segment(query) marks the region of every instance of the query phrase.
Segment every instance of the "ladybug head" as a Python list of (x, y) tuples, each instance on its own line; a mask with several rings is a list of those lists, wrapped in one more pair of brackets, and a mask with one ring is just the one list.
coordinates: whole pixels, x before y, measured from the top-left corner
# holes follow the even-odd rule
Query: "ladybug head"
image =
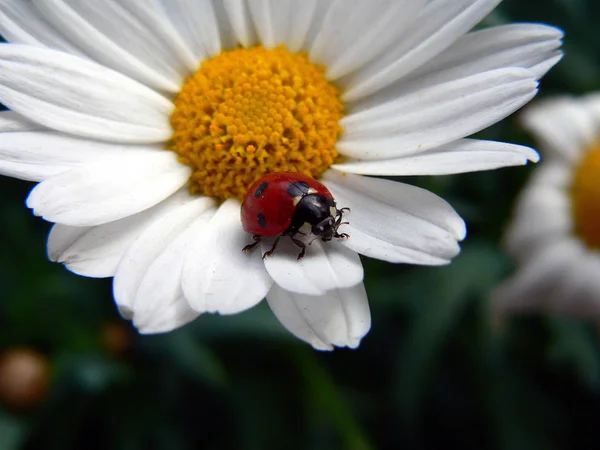
[(313, 225), (311, 230), (313, 234), (320, 237), (323, 241), (330, 241), (334, 236), (337, 230), (335, 217), (330, 216)]
[(334, 200), (323, 195), (317, 194), (309, 194), (302, 197), (295, 209), (290, 230), (297, 231), (305, 227), (310, 226), (311, 233), (319, 237), (323, 240), (330, 240), (334, 237), (336, 226), (335, 227), (336, 220), (335, 216), (337, 211)]

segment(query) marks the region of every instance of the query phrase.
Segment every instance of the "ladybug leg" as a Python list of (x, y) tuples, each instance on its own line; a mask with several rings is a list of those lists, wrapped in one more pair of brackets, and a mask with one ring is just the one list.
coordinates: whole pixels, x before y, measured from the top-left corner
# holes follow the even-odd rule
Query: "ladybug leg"
[(335, 230), (333, 237), (338, 238), (349, 238), (350, 236), (346, 233), (338, 233), (337, 230), (340, 226), (345, 224), (349, 224), (349, 222), (341, 222), (341, 215), (340, 217), (336, 222), (334, 226), (334, 232)]
[(334, 228), (337, 230), (338, 227), (344, 224), (348, 224), (350, 222), (341, 222), (343, 218), (343, 213), (346, 211), (350, 211), (350, 208), (346, 207), (340, 208), (342, 209), (337, 210), (336, 223), (335, 221)]
[(245, 246), (242, 250), (244, 252), (251, 252), (260, 242), (263, 236), (257, 235), (256, 234), (252, 236), (252, 238), (254, 241), (253, 243)]
[(334, 227), (334, 237), (337, 238), (349, 238), (350, 236), (346, 233), (338, 233), (337, 230), (340, 226), (345, 224), (349, 224), (349, 222), (342, 222), (343, 214), (344, 211), (350, 211), (350, 208), (345, 207), (337, 211), (338, 215), (335, 223), (333, 229)]
[(269, 250), (263, 254), (262, 259), (264, 260), (268, 255), (269, 257), (273, 255), (276, 248), (278, 244), (281, 237), (281, 235), (279, 235), (275, 240), (270, 250)]
[(298, 260), (302, 259), (305, 255), (306, 249), (306, 245), (300, 240), (291, 235), (289, 235), (292, 242), (296, 245), (302, 249), (298, 255), (297, 260)]
[(338, 223), (341, 222), (344, 212), (348, 212), (352, 211), (349, 209), (351, 208), (345, 207), (342, 208), (337, 210), (337, 219), (336, 224), (340, 224)]

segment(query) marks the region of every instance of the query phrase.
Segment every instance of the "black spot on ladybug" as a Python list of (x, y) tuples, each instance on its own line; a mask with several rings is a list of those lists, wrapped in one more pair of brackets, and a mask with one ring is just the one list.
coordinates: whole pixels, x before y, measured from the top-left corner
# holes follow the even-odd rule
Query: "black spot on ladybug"
[(295, 181), (290, 184), (287, 191), (290, 196), (294, 198), (303, 196), (308, 194), (310, 188), (308, 183), (300, 181)]
[(260, 184), (255, 191), (254, 194), (255, 197), (258, 198), (262, 197), (268, 185), (269, 184), (265, 181)]
[(264, 214), (263, 213), (259, 213), (257, 217), (259, 226), (262, 228), (265, 228), (266, 226), (266, 219)]

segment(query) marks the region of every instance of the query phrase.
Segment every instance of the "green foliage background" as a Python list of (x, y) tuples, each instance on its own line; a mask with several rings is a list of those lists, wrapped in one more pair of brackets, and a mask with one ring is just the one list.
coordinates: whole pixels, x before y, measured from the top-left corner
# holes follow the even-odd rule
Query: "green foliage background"
[[(126, 450), (249, 449), (436, 449), (443, 448), (517, 450), (598, 448), (596, 433), (600, 412), (600, 358), (597, 330), (592, 323), (541, 315), (496, 324), (488, 311), (488, 292), (512, 271), (512, 263), (498, 245), (516, 196), (534, 167), (526, 167), (447, 177), (428, 177), (408, 179), (445, 197), (468, 222), (469, 234), (460, 256), (449, 266), (441, 268), (409, 267), (365, 259), (366, 281), (373, 317), (372, 329), (358, 349), (321, 353), (296, 340), (281, 327), (265, 304), (234, 317), (205, 316), (180, 331), (158, 336), (140, 336), (119, 318), (112, 300), (110, 281), (81, 278), (46, 260), (45, 241), (50, 225), (32, 216), (23, 203), (33, 184), (0, 177), (0, 349), (27, 345), (47, 355), (52, 365), (52, 386), (47, 398), (34, 410), (21, 414), (0, 405), (0, 450), (33, 449), (119, 449)], [(596, 0), (507, 0), (487, 20), (487, 25), (515, 21), (547, 22), (565, 29), (565, 59), (542, 81), (540, 97), (567, 92), (577, 94), (600, 88), (600, 3)], [(115, 355), (102, 343), (102, 329), (112, 322), (121, 323), (130, 335), (130, 349)], [(533, 145), (531, 138), (518, 128), (513, 117), (481, 134), (486, 138)]]

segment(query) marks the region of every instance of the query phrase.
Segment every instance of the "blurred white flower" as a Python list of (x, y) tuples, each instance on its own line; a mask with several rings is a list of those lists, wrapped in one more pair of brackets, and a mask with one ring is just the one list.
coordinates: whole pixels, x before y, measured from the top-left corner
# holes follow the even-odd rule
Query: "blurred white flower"
[[(459, 251), (458, 242), (466, 236), (464, 222), (446, 202), (431, 193), (409, 185), (360, 175), (435, 175), (494, 169), (538, 160), (537, 152), (522, 146), (464, 138), (510, 115), (537, 93), (537, 80), (560, 59), (561, 30), (539, 24), (507, 25), (469, 32), (500, 0), (214, 0), (89, 1), (85, 0), (0, 0), (0, 34), (13, 43), (0, 46), (0, 101), (12, 111), (0, 113), (0, 174), (38, 182), (26, 202), (35, 214), (56, 223), (48, 240), (48, 256), (81, 276), (114, 277), (114, 295), (121, 312), (143, 333), (164, 332), (186, 324), (205, 311), (232, 314), (250, 308), (265, 298), (278, 318), (292, 333), (319, 349), (357, 345), (371, 327), (360, 254), (392, 262), (435, 265), (448, 263)], [(314, 242), (302, 262), (284, 248), (263, 262), (258, 252), (243, 254), (240, 249), (250, 241), (240, 226), (240, 199), (247, 187), (264, 173), (285, 170), (301, 172), (322, 180), (341, 206), (352, 208), (344, 229), (352, 238), (328, 243)]]
[(518, 202), (513, 220), (508, 229), (506, 239), (508, 249), (518, 262), (518, 272), (493, 293), (493, 309), (501, 315), (539, 310), (551, 311), (573, 316), (598, 318), (600, 314), (600, 94), (596, 93), (579, 98), (565, 97), (542, 101), (523, 113), (523, 125), (534, 133), (542, 148), (544, 159), (525, 188)]

